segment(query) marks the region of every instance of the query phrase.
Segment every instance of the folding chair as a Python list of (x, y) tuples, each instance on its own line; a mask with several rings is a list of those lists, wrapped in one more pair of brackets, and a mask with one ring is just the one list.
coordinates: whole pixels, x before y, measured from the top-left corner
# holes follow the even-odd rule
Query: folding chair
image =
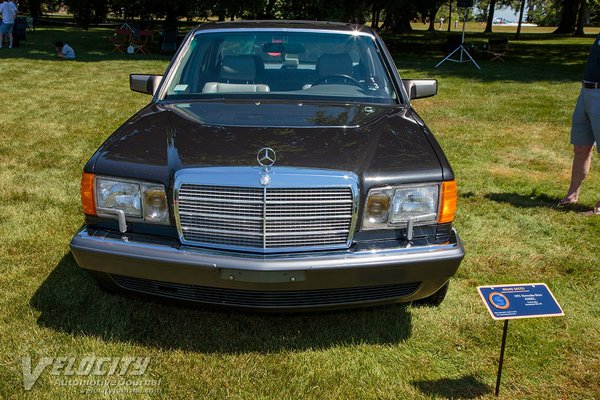
[(110, 38), (111, 43), (113, 44), (114, 48), (112, 52), (118, 51), (124, 53), (132, 40), (132, 31), (128, 29), (118, 29)]
[(488, 52), (490, 56), (490, 61), (494, 61), (498, 60), (499, 61), (504, 62), (504, 58), (506, 55), (508, 48), (508, 39), (505, 38), (501, 39), (491, 39), (491, 37), (488, 41)]
[(152, 30), (140, 30), (138, 35), (139, 39), (135, 42), (136, 48), (136, 53), (140, 52), (144, 54), (149, 54), (150, 52), (148, 48), (153, 41), (153, 37), (154, 33)]

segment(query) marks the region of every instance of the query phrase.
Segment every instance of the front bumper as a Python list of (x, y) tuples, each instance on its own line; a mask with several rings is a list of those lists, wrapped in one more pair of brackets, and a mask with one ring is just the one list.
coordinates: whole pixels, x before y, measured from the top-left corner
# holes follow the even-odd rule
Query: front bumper
[(300, 310), (376, 304), (392, 302), (406, 302), (423, 298), (433, 294), (454, 275), (464, 255), (462, 243), (453, 229), (449, 244), (391, 248), (380, 250), (356, 251), (351, 250), (268, 255), (221, 251), (183, 246), (177, 241), (166, 240), (147, 235), (133, 234), (120, 235), (113, 232), (94, 230), (84, 226), (72, 239), (70, 247), (78, 265), (122, 289), (167, 297), (213, 304), (259, 309)]

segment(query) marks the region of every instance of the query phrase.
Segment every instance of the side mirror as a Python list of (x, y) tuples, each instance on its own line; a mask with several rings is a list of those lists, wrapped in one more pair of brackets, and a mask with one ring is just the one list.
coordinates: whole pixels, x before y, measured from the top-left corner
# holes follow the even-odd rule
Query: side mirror
[(133, 91), (152, 95), (156, 92), (163, 77), (162, 75), (156, 75), (134, 74), (130, 74), (130, 89)]
[(427, 79), (412, 80), (410, 79), (403, 79), (403, 84), (408, 95), (410, 100), (415, 99), (424, 98), (434, 96), (437, 94), (437, 80)]

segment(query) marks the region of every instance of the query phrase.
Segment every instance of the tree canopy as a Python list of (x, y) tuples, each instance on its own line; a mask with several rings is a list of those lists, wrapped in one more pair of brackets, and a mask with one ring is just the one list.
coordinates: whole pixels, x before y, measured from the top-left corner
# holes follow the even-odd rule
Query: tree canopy
[[(244, 2), (233, 0), (47, 0), (21, 0), (21, 8), (29, 9), (32, 16), (38, 16), (42, 9), (42, 3), (51, 8), (62, 3), (72, 12), (78, 25), (85, 28), (105, 20), (110, 13), (125, 20), (138, 19), (145, 21), (161, 19), (174, 24), (180, 17), (189, 19), (215, 17), (222, 21), (236, 18), (265, 19), (283, 18), (288, 19), (313, 19), (363, 23), (369, 20), (375, 28), (381, 28), (394, 33), (403, 33), (411, 31), (411, 21), (418, 20), (429, 24), (429, 29), (433, 31), (440, 18), (444, 18), (449, 25), (459, 11), (461, 20), (463, 10), (456, 7), (456, 0), (248, 0)], [(527, 21), (542, 25), (557, 25), (556, 33), (570, 34), (577, 33), (582, 34), (584, 24), (600, 23), (600, 3), (595, 0), (475, 0), (475, 8), (467, 13), (470, 19), (473, 15), (486, 24), (485, 32), (491, 32), (495, 10), (499, 7), (511, 7), (518, 12), (523, 5), (527, 8)]]

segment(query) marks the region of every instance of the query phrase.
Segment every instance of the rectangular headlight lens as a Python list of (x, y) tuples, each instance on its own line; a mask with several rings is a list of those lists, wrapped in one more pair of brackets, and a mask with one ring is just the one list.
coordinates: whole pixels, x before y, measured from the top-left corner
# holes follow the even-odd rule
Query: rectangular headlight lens
[(142, 210), (140, 184), (135, 182), (120, 181), (103, 178), (96, 178), (96, 204), (98, 209), (107, 209), (122, 210), (126, 216), (138, 217), (142, 218)]
[(410, 217), (414, 222), (435, 221), (437, 218), (439, 191), (439, 185), (434, 186), (428, 186), (412, 188), (401, 188), (395, 190), (392, 202), (392, 209), (390, 215), (391, 223), (406, 223)]
[(382, 229), (395, 228), (403, 226), (407, 223), (410, 217), (416, 223), (436, 222), (437, 221), (439, 197), (439, 184), (410, 187), (405, 186), (370, 189), (365, 205), (363, 216), (363, 229)]

